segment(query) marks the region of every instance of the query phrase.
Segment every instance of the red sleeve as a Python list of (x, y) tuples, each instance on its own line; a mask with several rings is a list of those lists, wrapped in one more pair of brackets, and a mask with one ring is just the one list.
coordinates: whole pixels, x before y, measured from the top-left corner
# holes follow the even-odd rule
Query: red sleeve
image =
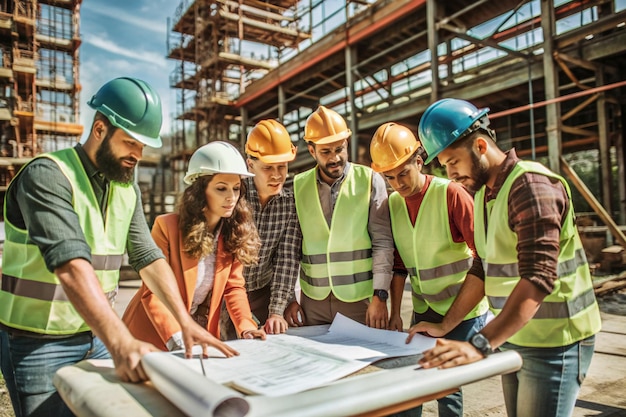
[(451, 232), (453, 241), (458, 243), (462, 242), (466, 242), (472, 251), (476, 254), (474, 240), (474, 204), (472, 196), (460, 185), (452, 181), (448, 187), (447, 195), (448, 211)]
[(468, 273), (484, 279), (484, 271), (476, 250), (474, 239), (474, 202), (473, 198), (463, 186), (455, 182), (451, 182), (448, 187), (447, 198), (449, 214), (450, 228), (453, 241), (458, 243), (465, 242), (473, 253), (474, 261)]
[(397, 249), (394, 248), (394, 258), (393, 271), (402, 274), (407, 274), (407, 270), (401, 257)]

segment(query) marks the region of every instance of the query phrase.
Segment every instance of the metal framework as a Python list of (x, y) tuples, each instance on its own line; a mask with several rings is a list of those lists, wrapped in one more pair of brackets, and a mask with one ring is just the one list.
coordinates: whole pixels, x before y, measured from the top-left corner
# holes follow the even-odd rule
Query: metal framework
[[(277, 1), (267, 2), (256, 0), (237, 1), (225, 0), (203, 0), (189, 1), (183, 0), (179, 5), (172, 20), (170, 36), (168, 40), (168, 57), (177, 61), (170, 77), (170, 85), (176, 89), (177, 99), (172, 148), (171, 169), (178, 173), (184, 170), (189, 155), (199, 146), (213, 140), (230, 140), (238, 138), (240, 126), (239, 113), (235, 106), (235, 100), (251, 82), (261, 77), (277, 65), (276, 52), (288, 48), (293, 48), (310, 36), (299, 28), (294, 7), (297, 1)], [(176, 176), (174, 186), (179, 187), (181, 174)]]
[(0, 46), (2, 61), (0, 67), (0, 193), (3, 199), (7, 185), (19, 167), (38, 154), (72, 146), (81, 138), (83, 127), (79, 123), (79, 57), (78, 50), (81, 43), (79, 33), (79, 8), (82, 0), (1, 0), (0, 5)]
[[(368, 144), (376, 128), (384, 122), (395, 121), (406, 125), (415, 131), (421, 114), (431, 102), (444, 97), (464, 98), (491, 109), (491, 120), (503, 148), (514, 147), (523, 157), (543, 159), (552, 169), (559, 171), (563, 161), (574, 166), (583, 163), (581, 155), (593, 155), (600, 173), (595, 193), (602, 207), (621, 224), (626, 223), (625, 151), (624, 146), (622, 99), (626, 72), (626, 12), (617, 0), (460, 0), (453, 2), (441, 0), (401, 0), (343, 1), (340, 11), (326, 14), (324, 7), (330, 2), (300, 1), (292, 18), (309, 29), (312, 41), (282, 59), (260, 79), (238, 84), (236, 94), (220, 104), (221, 113), (197, 131), (196, 139), (205, 134), (205, 139), (237, 139), (243, 144), (247, 130), (264, 117), (280, 119), (295, 137), (301, 137), (305, 119), (320, 103), (344, 114), (353, 132), (350, 151), (352, 160), (369, 165)], [(293, 174), (313, 165), (303, 143), (299, 141), (299, 157), (289, 166)], [(178, 19), (174, 27), (192, 37), (200, 33), (196, 19)], [(190, 55), (204, 56), (196, 41), (184, 43)], [(186, 108), (199, 122), (196, 95)], [(244, 2), (232, 3), (232, 13), (241, 17)], [(224, 2), (203, 1), (192, 4), (211, 4), (215, 15)], [(189, 58), (193, 65), (187, 79), (198, 73), (198, 60)], [(197, 17), (200, 10), (188, 6), (184, 11)], [(183, 21), (193, 24), (193, 30), (182, 31)], [(219, 125), (222, 134), (211, 132)], [(220, 32), (223, 39), (232, 32)], [(188, 74), (180, 69), (177, 74)]]

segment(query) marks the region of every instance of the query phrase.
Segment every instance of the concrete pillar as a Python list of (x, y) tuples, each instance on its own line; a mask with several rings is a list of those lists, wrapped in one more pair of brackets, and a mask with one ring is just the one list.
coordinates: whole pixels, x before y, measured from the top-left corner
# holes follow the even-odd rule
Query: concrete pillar
[(350, 143), (350, 160), (356, 162), (358, 155), (358, 143), (357, 110), (355, 102), (354, 77), (353, 76), (353, 64), (356, 60), (356, 52), (350, 45), (346, 45), (345, 52), (346, 84), (348, 91), (348, 99), (350, 106), (351, 116), (349, 120), (349, 126), (352, 132), (352, 135)]
[(616, 107), (616, 111), (620, 109), (618, 114), (614, 115), (616, 119), (621, 119), (622, 129), (616, 132), (618, 136), (615, 141), (616, 145), (615, 148), (615, 152), (617, 156), (617, 170), (619, 201), (619, 224), (626, 224), (626, 147), (624, 143), (624, 139), (626, 136), (626, 106)]
[(278, 118), (281, 123), (283, 123), (284, 116), (286, 111), (285, 97), (285, 93), (284, 88), (282, 84), (279, 84), (278, 89)]
[[(554, 48), (553, 38), (555, 30), (554, 0), (541, 0), (541, 23), (544, 40), (543, 66), (544, 70), (545, 99), (550, 100), (558, 97), (558, 75), (555, 68), (553, 56)], [(546, 106), (546, 133), (548, 150), (549, 168), (556, 172), (560, 172), (561, 138), (560, 115), (560, 103), (554, 103)]]
[[(436, 0), (427, 0), (426, 8), (427, 20), (427, 26), (428, 46), (431, 53), (431, 71), (432, 75), (431, 92), (431, 102), (435, 102), (439, 97), (439, 83), (438, 60), (438, 53), (437, 49), (438, 43), (438, 35), (436, 18), (437, 14), (437, 7)], [(448, 54), (451, 51), (447, 51)]]
[(245, 144), (247, 137), (248, 114), (246, 107), (241, 107), (240, 110), (241, 123), (240, 142), (240, 148), (241, 150), (245, 149)]

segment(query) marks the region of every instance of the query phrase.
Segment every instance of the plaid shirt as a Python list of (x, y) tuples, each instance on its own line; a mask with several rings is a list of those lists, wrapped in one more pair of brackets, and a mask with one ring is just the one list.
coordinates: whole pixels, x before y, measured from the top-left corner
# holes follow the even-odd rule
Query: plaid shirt
[[(560, 235), (562, 224), (565, 219), (571, 203), (563, 184), (559, 181), (541, 174), (533, 173), (525, 173), (515, 180), (510, 190), (508, 203), (509, 219), (509, 227), (517, 234), (518, 240), (517, 248), (519, 270), (521, 278), (527, 279), (549, 294), (553, 291), (557, 275), (557, 269), (560, 244)], [(507, 177), (519, 160), (513, 148), (507, 152), (507, 157), (500, 167), (500, 172), (496, 179), (493, 189), (487, 189), (485, 201), (495, 199)]]
[(283, 188), (280, 194), (274, 196), (266, 203), (265, 207), (261, 207), (259, 196), (252, 178), (246, 178), (246, 199), (252, 208), (255, 223), (262, 241), (258, 264), (244, 269), (247, 291), (254, 291), (270, 285), (271, 294), (269, 309), (269, 314), (277, 314), (282, 316), (289, 300), (293, 299), (294, 288), (299, 272), (301, 253), (301, 243), (302, 237), (297, 217), (293, 192)]

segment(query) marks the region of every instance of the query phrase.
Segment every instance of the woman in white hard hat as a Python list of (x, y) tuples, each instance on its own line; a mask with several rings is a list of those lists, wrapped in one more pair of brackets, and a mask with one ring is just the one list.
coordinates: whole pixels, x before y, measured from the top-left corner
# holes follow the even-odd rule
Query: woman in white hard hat
[[(189, 185), (179, 201), (177, 213), (165, 214), (156, 218), (152, 231), (152, 236), (165, 255), (177, 278), (179, 289), (192, 317), (212, 334), (219, 338), (219, 317), (221, 304), (224, 300), (240, 338), (265, 338), (266, 334), (253, 319), (246, 293), (245, 282), (242, 273), (243, 266), (256, 263), (261, 243), (247, 202), (241, 197), (243, 184), (240, 178), (253, 175), (248, 172), (243, 158), (235, 147), (225, 142), (216, 141), (202, 146), (192, 155), (184, 181)], [(146, 286), (142, 286), (127, 307), (123, 319), (135, 337), (147, 341), (164, 350), (176, 350), (184, 347), (179, 326), (169, 311)]]

